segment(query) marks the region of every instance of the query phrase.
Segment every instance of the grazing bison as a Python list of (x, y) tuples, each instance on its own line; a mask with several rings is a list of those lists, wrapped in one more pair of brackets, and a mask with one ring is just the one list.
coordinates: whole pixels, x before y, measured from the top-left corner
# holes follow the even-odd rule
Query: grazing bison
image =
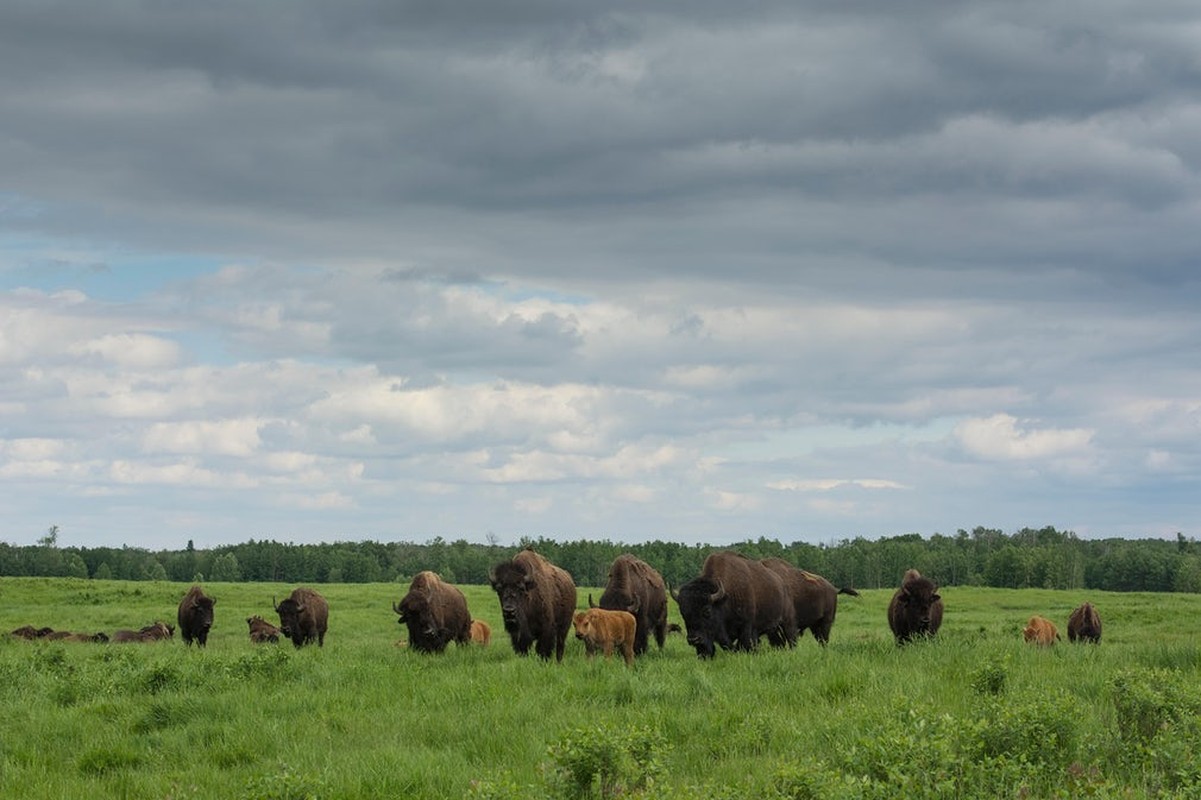
[(156, 620), (153, 624), (144, 627), (137, 631), (125, 629), (115, 631), (111, 640), (115, 643), (146, 643), (173, 638), (175, 627)]
[(1041, 646), (1052, 646), (1060, 637), (1055, 625), (1050, 620), (1038, 615), (1033, 615), (1023, 631), (1023, 637), (1026, 642)]
[(249, 637), (251, 642), (256, 644), (265, 643), (277, 643), (279, 639), (280, 629), (268, 622), (258, 615), (246, 618), (249, 630)]
[(629, 611), (592, 608), (574, 615), (575, 636), (584, 643), (588, 657), (592, 658), (598, 650), (602, 651), (607, 659), (611, 656), (615, 647), (620, 647), (627, 667), (634, 664), (637, 618)]
[(539, 657), (549, 660), (553, 652), (557, 661), (561, 661), (576, 604), (576, 587), (569, 573), (554, 565), (533, 550), (525, 549), (512, 558), (493, 567), (489, 575), (490, 582), (499, 599), (505, 630), (509, 633), (514, 652), (526, 656), (532, 643)]
[(480, 620), (472, 620), (470, 627), (470, 638), (472, 642), (484, 646), (489, 646), (491, 638), (491, 629), (487, 622)]
[(279, 630), (285, 636), (291, 639), (296, 649), (315, 640), (322, 648), (328, 620), (328, 604), (324, 597), (315, 590), (304, 587), (295, 589), (288, 598), (275, 606), (273, 597), (273, 605), (280, 618)]
[(778, 647), (795, 645), (796, 627), (793, 605), (780, 577), (761, 563), (737, 553), (725, 551), (711, 554), (705, 561), (700, 575), (672, 592), (683, 616), (689, 642), (701, 658), (712, 658), (718, 645), (727, 650), (755, 650), (760, 636), (767, 635), (772, 645)]
[(777, 574), (781, 579), (792, 602), (798, 638), (808, 628), (818, 643), (824, 646), (828, 641), (837, 610), (837, 594), (859, 596), (858, 592), (850, 588), (837, 588), (822, 576), (799, 569), (780, 558), (768, 558), (762, 560), (763, 565)]
[(215, 600), (205, 595), (200, 586), (193, 585), (180, 602), (177, 613), (178, 629), (186, 645), (191, 646), (194, 638), (200, 648), (206, 647), (207, 637), (212, 625)]
[(1070, 614), (1067, 626), (1069, 641), (1074, 642), (1078, 641), (1099, 644), (1101, 639), (1102, 627), (1100, 618), (1094, 606), (1090, 602), (1085, 602)]
[(667, 630), (667, 593), (665, 584), (660, 574), (643, 561), (630, 554), (622, 554), (615, 559), (609, 571), (607, 584), (598, 604), (594, 604), (589, 594), (589, 606), (604, 609), (625, 611), (633, 614), (637, 622), (637, 628), (634, 644), (634, 653), (640, 655), (648, 651), (649, 635), (653, 634), (659, 648), (663, 648)]
[(943, 606), (936, 583), (920, 574), (917, 570), (910, 569), (904, 575), (900, 586), (894, 594), (888, 607), (888, 622), (899, 646), (917, 636), (934, 636), (941, 624), (943, 613)]
[(398, 623), (408, 625), (410, 646), (415, 650), (431, 653), (442, 653), (451, 640), (463, 645), (471, 640), (471, 620), (465, 597), (459, 589), (441, 580), (437, 574), (431, 571), (422, 571), (415, 576), (410, 585), (409, 590), (399, 604), (393, 603), (393, 610), (398, 616)]
[(46, 627), (40, 628), (35, 628), (31, 625), (25, 625), (10, 632), (11, 637), (30, 640), (47, 637), (53, 633), (53, 629)]

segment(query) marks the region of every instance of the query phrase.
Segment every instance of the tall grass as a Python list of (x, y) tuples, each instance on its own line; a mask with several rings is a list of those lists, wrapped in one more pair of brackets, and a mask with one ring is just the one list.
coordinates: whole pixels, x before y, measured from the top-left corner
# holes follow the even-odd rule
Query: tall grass
[[(463, 587), (474, 616), (493, 625), (492, 647), (454, 647), (438, 657), (393, 646), (404, 634), (389, 606), (405, 589), (393, 584), (319, 586), (331, 604), (326, 647), (251, 646), (244, 619), (255, 612), (271, 620), (271, 597), (282, 598), (292, 586), (210, 583), (217, 620), (204, 652), (175, 641), (148, 645), (98, 645), (0, 640), (0, 795), (55, 798), (564, 797), (1187, 797), (1200, 790), (1201, 598), (1190, 595), (1150, 595), (955, 588), (944, 590), (947, 617), (938, 639), (897, 649), (884, 623), (888, 591), (842, 599), (830, 646), (823, 650), (807, 637), (793, 650), (729, 654), (701, 663), (679, 635), (626, 670), (618, 659), (589, 661), (573, 640), (562, 665), (514, 656), (502, 631), (496, 597), (485, 587)], [(26, 624), (90, 632), (173, 620), (185, 584), (3, 578), (0, 582), (0, 631)], [(1106, 625), (1103, 645), (1035, 649), (1022, 643), (1020, 629), (1033, 612), (1064, 625), (1069, 610), (1086, 598), (1097, 604)]]

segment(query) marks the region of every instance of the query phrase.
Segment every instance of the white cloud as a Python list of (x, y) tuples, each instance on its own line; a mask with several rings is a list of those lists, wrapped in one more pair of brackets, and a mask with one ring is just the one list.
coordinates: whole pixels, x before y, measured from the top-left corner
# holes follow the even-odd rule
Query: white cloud
[(767, 484), (768, 488), (782, 491), (805, 492), (826, 492), (845, 487), (856, 487), (871, 490), (893, 490), (910, 488), (903, 484), (892, 480), (870, 478), (868, 479), (819, 479), (797, 480), (793, 479), (774, 481)]
[(987, 459), (1010, 460), (1028, 460), (1049, 459), (1082, 454), (1087, 450), (1095, 434), (1093, 430), (1081, 428), (1057, 429), (1031, 429), (1025, 426), (1029, 424), (1005, 413), (999, 413), (989, 417), (965, 420), (955, 428), (954, 436), (963, 448), (975, 456)]
[(150, 425), (143, 436), (142, 445), (145, 452), (149, 453), (214, 454), (247, 457), (256, 452), (262, 443), (258, 432), (265, 422), (258, 419), (245, 418), (241, 419), (206, 421), (193, 421), (174, 423), (157, 423)]

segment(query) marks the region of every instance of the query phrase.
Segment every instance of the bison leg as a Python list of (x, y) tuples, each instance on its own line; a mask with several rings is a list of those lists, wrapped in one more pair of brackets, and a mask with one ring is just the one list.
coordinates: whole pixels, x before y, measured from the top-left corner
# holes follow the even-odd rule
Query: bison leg
[(623, 654), (626, 666), (633, 666), (635, 654), (634, 649), (629, 640), (627, 638), (623, 643)]
[(614, 647), (614, 643), (612, 639), (606, 639), (602, 646), (605, 659), (610, 659), (612, 655)]

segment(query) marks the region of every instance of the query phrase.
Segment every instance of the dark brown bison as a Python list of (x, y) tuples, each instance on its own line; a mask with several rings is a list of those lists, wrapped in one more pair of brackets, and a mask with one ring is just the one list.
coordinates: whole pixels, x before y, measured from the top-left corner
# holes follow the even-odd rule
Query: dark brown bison
[(399, 604), (393, 603), (393, 610), (398, 616), (398, 623), (407, 625), (409, 633), (409, 644), (414, 650), (430, 653), (442, 653), (452, 640), (462, 645), (471, 641), (471, 619), (465, 597), (459, 589), (441, 580), (437, 574), (431, 571), (421, 571), (413, 578), (408, 591)]
[(47, 627), (39, 628), (35, 628), (31, 625), (26, 625), (12, 631), (9, 635), (15, 638), (30, 640), (47, 637), (53, 633), (53, 629)]
[(712, 658), (718, 645), (727, 650), (755, 650), (760, 637), (766, 635), (772, 645), (778, 647), (795, 645), (797, 633), (793, 605), (781, 577), (761, 563), (737, 553), (725, 551), (711, 554), (705, 561), (700, 575), (671, 592), (683, 616), (689, 642), (701, 658)]
[(1100, 618), (1094, 606), (1090, 602), (1085, 602), (1070, 613), (1067, 626), (1069, 641), (1074, 642), (1078, 641), (1099, 644), (1101, 639), (1102, 627)]
[(943, 604), (935, 582), (923, 576), (916, 570), (910, 569), (904, 575), (900, 586), (893, 595), (888, 608), (888, 622), (899, 646), (917, 636), (934, 636), (941, 624), (943, 613)]
[(1060, 637), (1055, 625), (1050, 620), (1038, 615), (1033, 615), (1023, 630), (1023, 637), (1026, 642), (1041, 646), (1052, 646)]
[(779, 558), (762, 559), (763, 565), (777, 574), (781, 579), (792, 602), (798, 638), (808, 628), (818, 643), (824, 646), (827, 642), (835, 619), (839, 593), (858, 597), (858, 592), (850, 588), (837, 588), (822, 576), (802, 570)]
[(207, 596), (199, 585), (193, 585), (180, 602), (177, 613), (178, 629), (185, 644), (190, 647), (194, 638), (199, 647), (206, 647), (207, 638), (213, 622), (215, 600)]
[(251, 642), (256, 644), (265, 643), (275, 643), (279, 642), (280, 629), (265, 620), (261, 616), (255, 615), (246, 619), (249, 630), (249, 637)]
[(599, 649), (608, 659), (616, 648), (620, 648), (627, 666), (632, 666), (634, 662), (634, 644), (636, 637), (637, 621), (634, 615), (628, 611), (591, 608), (574, 615), (573, 621), (577, 638), (584, 643), (588, 657), (592, 658)]
[(532, 644), (540, 658), (549, 660), (553, 652), (557, 661), (561, 661), (576, 605), (576, 587), (569, 573), (551, 563), (538, 553), (528, 549), (520, 552), (511, 559), (493, 567), (489, 575), (491, 585), (498, 595), (505, 630), (509, 633), (514, 652), (526, 656)]
[(491, 638), (491, 627), (485, 622), (481, 620), (472, 620), (470, 628), (470, 637), (472, 642), (484, 646), (489, 646)]
[(65, 631), (56, 631), (44, 637), (50, 640), (91, 643), (105, 643), (109, 641), (107, 634), (100, 632), (94, 634), (76, 633)]
[(115, 643), (146, 643), (173, 638), (175, 627), (156, 620), (155, 622), (136, 631), (125, 629), (115, 631), (111, 640)]
[(622, 554), (615, 559), (609, 570), (607, 584), (598, 604), (594, 604), (589, 594), (589, 606), (604, 609), (625, 611), (633, 614), (638, 624), (634, 644), (634, 653), (640, 655), (648, 651), (649, 635), (653, 634), (659, 648), (663, 648), (667, 630), (667, 595), (666, 586), (660, 574), (643, 561), (630, 554)]
[(280, 619), (279, 631), (285, 636), (291, 639), (295, 647), (299, 648), (305, 644), (315, 641), (322, 647), (328, 621), (328, 603), (322, 595), (313, 589), (302, 587), (295, 589), (288, 598), (276, 605), (273, 597), (273, 606)]

